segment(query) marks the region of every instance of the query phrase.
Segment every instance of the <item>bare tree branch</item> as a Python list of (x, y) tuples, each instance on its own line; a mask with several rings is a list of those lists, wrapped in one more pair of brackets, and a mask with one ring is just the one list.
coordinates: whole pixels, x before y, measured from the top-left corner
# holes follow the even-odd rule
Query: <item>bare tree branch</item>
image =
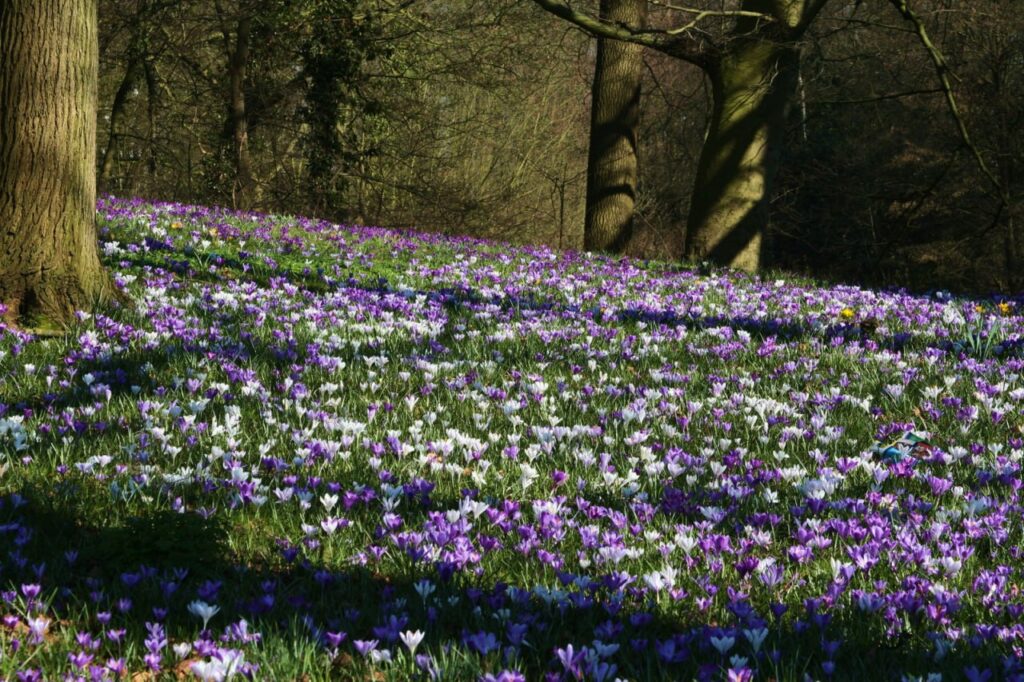
[(692, 30), (674, 36), (666, 31), (659, 31), (636, 29), (620, 24), (613, 24), (579, 11), (559, 0), (532, 0), (539, 6), (550, 13), (573, 24), (594, 36), (636, 44), (656, 50), (704, 68), (710, 65), (709, 54), (714, 51), (714, 45), (709, 37)]
[(659, 0), (649, 0), (650, 4), (665, 8), (670, 10), (688, 14), (693, 14), (703, 18), (712, 17), (736, 17), (757, 18), (770, 20), (774, 20), (774, 17), (761, 12), (746, 10), (710, 10), (698, 8), (686, 7), (675, 5), (670, 2), (663, 2)]
[(937, 73), (949, 110), (956, 123), (961, 139), (971, 152), (979, 168), (995, 189), (1003, 205), (1007, 204), (1009, 199), (1006, 189), (988, 165), (979, 148), (975, 145), (956, 101), (950, 76), (951, 72), (942, 53), (930, 38), (923, 21), (909, 6), (907, 0), (889, 0), (903, 17), (915, 27), (916, 33), (929, 55)]
[(694, 18), (686, 24), (676, 28), (664, 30), (667, 35), (679, 35), (697, 29), (699, 23), (709, 18), (733, 17), (753, 19), (768, 22), (772, 22), (776, 21), (775, 17), (760, 12), (739, 10), (733, 11), (696, 10), (689, 8), (685, 8), (669, 6), (673, 10), (695, 14)]

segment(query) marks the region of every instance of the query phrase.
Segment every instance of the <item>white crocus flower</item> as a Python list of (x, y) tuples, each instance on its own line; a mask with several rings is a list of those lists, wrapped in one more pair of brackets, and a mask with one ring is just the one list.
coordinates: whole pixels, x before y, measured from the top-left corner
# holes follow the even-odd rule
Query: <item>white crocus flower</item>
[(759, 628), (757, 629), (745, 629), (743, 633), (750, 643), (755, 653), (759, 652), (760, 649), (768, 634), (768, 628)]
[(244, 662), (244, 656), (241, 651), (233, 650), (220, 650), (211, 660), (192, 663), (188, 670), (205, 682), (224, 682), (239, 674)]
[(400, 639), (410, 651), (410, 655), (414, 656), (417, 648), (425, 637), (425, 632), (418, 630), (414, 631), (405, 631), (400, 634)]
[(414, 587), (416, 591), (424, 601), (434, 592), (436, 588), (433, 583), (427, 580), (422, 580), (414, 584)]
[(538, 476), (537, 470), (528, 464), (524, 463), (521, 466), (520, 484), (524, 490), (528, 489)]
[(210, 619), (219, 612), (220, 608), (216, 605), (212, 605), (200, 600), (192, 601), (188, 606), (188, 611), (203, 620), (203, 629), (205, 630)]
[(728, 636), (723, 637), (711, 637), (710, 641), (713, 646), (721, 655), (725, 655), (733, 646), (735, 643), (735, 638)]

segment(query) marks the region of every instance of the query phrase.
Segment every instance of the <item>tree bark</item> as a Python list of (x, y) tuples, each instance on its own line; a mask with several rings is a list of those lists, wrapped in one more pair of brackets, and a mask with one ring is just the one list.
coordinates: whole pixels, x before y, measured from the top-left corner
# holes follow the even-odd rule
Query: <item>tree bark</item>
[(137, 72), (137, 63), (133, 58), (126, 68), (125, 73), (114, 97), (110, 112), (108, 138), (102, 154), (98, 179), (98, 185), (101, 191), (110, 192), (110, 182), (112, 173), (115, 147), (120, 141), (120, 134), (118, 126), (130, 93), (135, 84)]
[(651, 48), (705, 69), (713, 84), (713, 108), (707, 137), (699, 159), (686, 236), (686, 257), (704, 260), (754, 271), (760, 266), (763, 235), (767, 222), (768, 201), (778, 165), (788, 109), (797, 92), (800, 39), (829, 0), (742, 0), (736, 13), (725, 11), (735, 23), (722, 40), (709, 34), (699, 21), (707, 15), (700, 11), (690, 23), (668, 32), (640, 32), (623, 27), (621, 22), (595, 19), (559, 0), (533, 0), (544, 9), (596, 36)]
[(156, 157), (156, 115), (159, 93), (157, 72), (154, 60), (148, 56), (143, 58), (143, 67), (147, 88), (147, 169), (151, 180), (155, 177), (157, 168)]
[(768, 203), (779, 164), (789, 108), (796, 95), (800, 47), (793, 41), (776, 41), (756, 31), (737, 38), (709, 71), (713, 95), (713, 107), (708, 134), (699, 159), (687, 228), (686, 257), (695, 260), (704, 260), (755, 272), (760, 267), (764, 233), (768, 220)]
[(97, 0), (4, 0), (0, 5), (0, 302), (4, 306), (3, 320), (10, 324), (44, 328), (68, 324), (76, 310), (88, 310), (95, 304), (114, 297), (114, 289), (99, 260), (95, 221), (97, 74), (98, 70)]
[(251, 31), (251, 17), (244, 15), (237, 22), (234, 49), (231, 54), (229, 62), (229, 83), (230, 91), (229, 122), (235, 166), (235, 177), (232, 191), (234, 207), (246, 210), (252, 207), (255, 189), (248, 143), (248, 124), (244, 86), (244, 82), (249, 55), (249, 46)]
[[(643, 65), (642, 46), (601, 37), (597, 39), (597, 58), (592, 88), (592, 102), (588, 160), (584, 244), (586, 250), (621, 252), (628, 245), (633, 232), (638, 170), (638, 148), (637, 131), (640, 114), (641, 84)], [(647, 0), (601, 0), (600, 11), (603, 20), (636, 28), (643, 26), (647, 9)]]

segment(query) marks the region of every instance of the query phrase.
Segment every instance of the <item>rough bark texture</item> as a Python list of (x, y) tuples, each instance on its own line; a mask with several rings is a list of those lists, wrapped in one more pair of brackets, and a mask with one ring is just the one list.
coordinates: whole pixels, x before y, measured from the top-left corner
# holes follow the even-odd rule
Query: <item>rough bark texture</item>
[(249, 55), (249, 45), (251, 30), (251, 20), (247, 15), (238, 19), (234, 49), (231, 55), (229, 66), (230, 94), (229, 125), (231, 132), (236, 173), (233, 190), (235, 208), (248, 209), (252, 207), (255, 189), (248, 145), (248, 124), (244, 86), (244, 82)]
[(46, 327), (62, 325), (71, 319), (75, 310), (84, 310), (114, 295), (113, 286), (100, 264), (95, 225), (96, 112), (98, 54), (96, 0), (3, 0), (0, 4), (0, 302), (5, 308), (3, 318), (7, 323)]
[(687, 230), (686, 254), (688, 258), (754, 271), (760, 266), (763, 236), (768, 220), (768, 204), (773, 180), (778, 168), (788, 109), (795, 96), (798, 75), (799, 49), (795, 44), (770, 40), (755, 33), (736, 39), (710, 72), (714, 102), (708, 134), (699, 160)]
[[(639, 121), (643, 63), (641, 46), (598, 37), (596, 68), (592, 88), (591, 128), (589, 142), (584, 243), (587, 250), (621, 252), (632, 238), (637, 186), (638, 163), (637, 132)], [(647, 0), (602, 0), (600, 7), (602, 19), (633, 27), (642, 27), (646, 14)]]

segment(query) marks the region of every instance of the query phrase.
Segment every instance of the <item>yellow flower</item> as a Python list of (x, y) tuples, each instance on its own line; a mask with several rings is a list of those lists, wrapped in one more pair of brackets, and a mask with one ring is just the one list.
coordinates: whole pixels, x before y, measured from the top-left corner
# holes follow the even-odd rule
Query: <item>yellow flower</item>
[(175, 229), (179, 229), (182, 227), (182, 223), (177, 221), (174, 222), (170, 224), (170, 228)]
[(1010, 315), (1013, 307), (1013, 303), (1004, 302), (1000, 302), (997, 307), (1002, 315)]
[(846, 307), (840, 312), (840, 316), (844, 319), (852, 319), (855, 314), (854, 310), (848, 307)]
[(976, 304), (975, 307), (975, 311), (979, 313), (983, 313), (985, 310), (984, 306), (980, 305), (981, 304)]

